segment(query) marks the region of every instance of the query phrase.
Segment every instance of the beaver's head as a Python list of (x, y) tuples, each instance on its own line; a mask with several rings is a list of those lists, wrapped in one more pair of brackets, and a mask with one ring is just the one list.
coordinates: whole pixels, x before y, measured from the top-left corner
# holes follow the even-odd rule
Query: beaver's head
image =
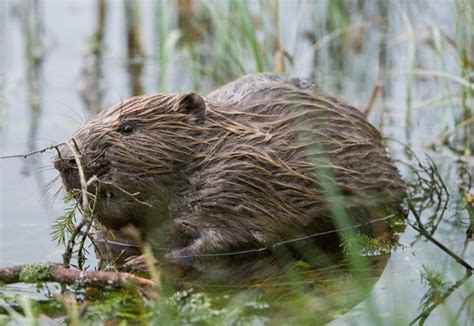
[[(202, 97), (193, 93), (183, 95), (173, 94), (163, 94), (134, 97), (126, 100), (90, 119), (75, 133), (69, 144), (77, 152), (86, 180), (96, 176), (97, 181), (91, 184), (87, 191), (97, 196), (95, 202), (94, 215), (103, 225), (116, 229), (129, 224), (144, 226), (159, 218), (150, 218), (151, 215), (160, 215), (163, 219), (170, 215), (169, 204), (179, 189), (186, 184), (186, 172), (191, 169), (202, 142), (198, 140), (206, 113), (206, 105)], [(67, 191), (81, 188), (79, 170), (71, 148), (64, 146), (53, 164), (59, 170), (64, 184)]]

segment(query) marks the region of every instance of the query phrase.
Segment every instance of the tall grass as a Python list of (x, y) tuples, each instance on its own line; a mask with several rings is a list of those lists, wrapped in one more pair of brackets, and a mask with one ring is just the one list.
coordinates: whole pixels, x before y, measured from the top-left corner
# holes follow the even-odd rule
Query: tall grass
[(460, 64), (460, 70), (461, 78), (468, 84), (463, 88), (462, 97), (462, 103), (463, 111), (461, 117), (461, 121), (472, 121), (466, 128), (464, 135), (464, 140), (467, 151), (474, 152), (474, 93), (474, 5), (472, 1), (453, 0), (454, 12), (457, 21), (456, 28), (456, 50), (457, 48)]
[(141, 80), (144, 62), (144, 53), (141, 34), (140, 11), (140, 3), (136, 0), (126, 0), (124, 8), (125, 16), (125, 21), (127, 37), (127, 46), (128, 68), (130, 78), (129, 82), (130, 86), (130, 94), (135, 95), (143, 95), (143, 88)]
[(155, 39), (157, 67), (157, 90), (161, 92), (165, 91), (168, 74), (168, 66), (173, 62), (172, 59), (175, 55), (177, 43), (180, 36), (180, 31), (172, 27), (171, 20), (174, 11), (173, 5), (174, 1), (168, 0), (158, 1), (155, 5), (155, 11), (154, 28), (157, 39)]
[(82, 69), (82, 76), (83, 84), (80, 91), (83, 100), (88, 111), (93, 114), (99, 113), (102, 109), (102, 102), (104, 93), (103, 78), (103, 53), (105, 49), (105, 36), (107, 17), (107, 0), (98, 0), (96, 6), (96, 24), (95, 29), (90, 38), (88, 52), (84, 61), (84, 65)]

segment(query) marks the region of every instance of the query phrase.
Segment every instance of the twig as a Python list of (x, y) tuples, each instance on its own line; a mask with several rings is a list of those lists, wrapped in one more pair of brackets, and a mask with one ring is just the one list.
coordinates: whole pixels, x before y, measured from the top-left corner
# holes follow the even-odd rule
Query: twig
[(433, 148), (437, 145), (445, 142), (447, 138), (461, 129), (464, 128), (469, 125), (474, 123), (474, 117), (472, 117), (468, 119), (463, 121), (457, 125), (453, 128), (443, 133), (436, 137), (436, 139), (428, 144), (427, 147), (432, 148)]
[(426, 319), (430, 316), (431, 312), (441, 304), (444, 303), (449, 296), (469, 279), (472, 275), (472, 271), (467, 271), (465, 275), (459, 280), (450, 287), (449, 288), (441, 297), (437, 299), (435, 303), (430, 306), (426, 309), (421, 312), (416, 318), (411, 321), (409, 325), (414, 325), (417, 321), (419, 325), (424, 325)]
[(86, 260), (86, 258), (84, 254), (84, 245), (89, 235), (90, 230), (92, 226), (92, 220), (88, 219), (85, 224), (86, 228), (82, 236), (78, 250), (78, 266), (80, 270), (84, 270), (84, 264)]
[(380, 91), (383, 89), (383, 84), (379, 81), (378, 80), (375, 86), (372, 91), (370, 99), (364, 111), (363, 110), (363, 114), (367, 117), (369, 116), (372, 110), (376, 99), (379, 92)]
[(19, 158), (23, 158), (25, 159), (30, 156), (33, 155), (41, 153), (43, 153), (49, 150), (54, 149), (58, 151), (58, 154), (60, 157), (58, 147), (65, 145), (67, 144), (65, 143), (60, 143), (58, 144), (52, 145), (48, 147), (38, 150), (33, 151), (28, 153), (22, 154), (11, 155), (5, 156), (0, 156), (0, 160), (3, 159)]
[(84, 169), (82, 165), (81, 158), (78, 148), (77, 144), (73, 138), (72, 140), (74, 146), (68, 143), (66, 144), (70, 150), (73, 156), (78, 169), (78, 172), (80, 180), (82, 197), (82, 213), (84, 217), (89, 218), (92, 216), (89, 204), (89, 194), (87, 190), (89, 183), (85, 176)]
[(65, 251), (63, 255), (63, 263), (66, 268), (70, 268), (70, 262), (75, 244), (75, 240), (76, 238), (79, 234), (82, 228), (87, 224), (88, 220), (88, 219), (84, 218), (78, 223), (80, 224), (76, 225), (70, 236), (69, 240), (67, 243)]
[(448, 248), (432, 236), (430, 234), (423, 226), (421, 222), (421, 219), (418, 213), (415, 209), (412, 203), (408, 200), (408, 206), (410, 210), (413, 214), (418, 225), (416, 225), (410, 222), (408, 224), (414, 229), (442, 250), (450, 256), (457, 262), (466, 268), (468, 272), (472, 273), (474, 270), (470, 264), (453, 252)]
[[(75, 244), (75, 239), (80, 233), (83, 227), (87, 225), (87, 229), (85, 232), (86, 236), (92, 223), (92, 209), (89, 204), (89, 196), (91, 195), (88, 191), (88, 187), (98, 179), (94, 176), (87, 180), (85, 174), (82, 164), (78, 146), (73, 137), (71, 141), (73, 144), (68, 143), (66, 144), (70, 150), (76, 163), (80, 180), (82, 199), (82, 209), (81, 209), (83, 218), (73, 231), (67, 244), (63, 258), (64, 267), (70, 267), (70, 262)], [(78, 262), (80, 268), (83, 264), (83, 257), (81, 257), (84, 244), (86, 237), (82, 236), (82, 241), (80, 245), (78, 255), (79, 253)]]

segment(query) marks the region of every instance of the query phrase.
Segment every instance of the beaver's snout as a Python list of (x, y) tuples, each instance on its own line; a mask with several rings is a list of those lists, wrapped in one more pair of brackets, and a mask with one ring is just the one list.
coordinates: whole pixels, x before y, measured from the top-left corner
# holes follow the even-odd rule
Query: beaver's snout
[(83, 169), (87, 180), (94, 175), (98, 177), (104, 175), (109, 171), (110, 163), (104, 156), (104, 150), (96, 151), (100, 154), (94, 153), (87, 153), (77, 149), (80, 161), (78, 162), (69, 148), (63, 147), (60, 151), (59, 155), (53, 160), (53, 165), (60, 173), (63, 178), (72, 175), (78, 175), (79, 171), (78, 166), (79, 163)]
[(65, 187), (67, 191), (78, 188), (79, 190), (80, 186), (77, 164), (72, 152), (68, 147), (64, 146), (60, 149), (58, 157), (57, 155), (53, 161), (54, 168), (58, 170), (63, 181)]
[[(62, 179), (65, 187), (67, 191), (75, 189), (80, 189), (80, 182), (78, 164), (71, 150), (67, 147), (62, 147), (59, 154), (53, 161), (54, 168), (59, 172)], [(80, 165), (85, 166), (81, 159)]]
[(61, 173), (69, 169), (76, 169), (77, 167), (76, 160), (73, 158), (62, 158), (57, 157), (53, 162), (54, 167)]
[(80, 189), (80, 185), (78, 169), (76, 161), (72, 154), (68, 154), (66, 150), (61, 150), (60, 155), (53, 160), (53, 164), (60, 174), (64, 185), (67, 191), (74, 189)]
[(58, 156), (54, 158), (53, 163), (54, 167), (62, 174), (64, 172), (68, 170), (75, 169), (77, 169), (77, 164), (73, 154), (70, 149), (66, 146), (62, 146), (59, 150), (59, 154)]

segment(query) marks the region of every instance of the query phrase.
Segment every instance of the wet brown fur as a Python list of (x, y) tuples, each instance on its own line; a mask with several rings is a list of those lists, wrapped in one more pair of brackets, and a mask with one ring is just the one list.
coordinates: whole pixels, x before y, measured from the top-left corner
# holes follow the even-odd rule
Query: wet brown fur
[[(308, 80), (280, 74), (259, 74), (245, 76), (216, 90), (203, 99), (198, 94), (158, 94), (130, 98), (91, 119), (73, 135), (81, 153), (86, 175), (95, 175), (103, 182), (95, 211), (97, 219), (108, 227), (119, 228), (129, 223), (139, 226), (148, 234), (161, 229), (161, 237), (174, 245), (174, 256), (222, 252), (267, 246), (281, 240), (333, 229), (335, 225), (328, 202), (332, 200), (343, 206), (354, 224), (365, 223), (374, 218), (374, 211), (396, 208), (403, 196), (404, 185), (386, 150), (379, 132), (369, 124), (363, 114), (343, 101), (327, 95)], [(78, 188), (77, 170), (70, 163), (70, 154), (64, 148), (60, 168), (67, 189)], [(125, 122), (136, 126), (131, 134), (120, 133)], [(139, 203), (121, 190), (138, 194), (137, 199), (150, 203), (152, 208)], [(344, 200), (331, 193), (334, 184)]]

